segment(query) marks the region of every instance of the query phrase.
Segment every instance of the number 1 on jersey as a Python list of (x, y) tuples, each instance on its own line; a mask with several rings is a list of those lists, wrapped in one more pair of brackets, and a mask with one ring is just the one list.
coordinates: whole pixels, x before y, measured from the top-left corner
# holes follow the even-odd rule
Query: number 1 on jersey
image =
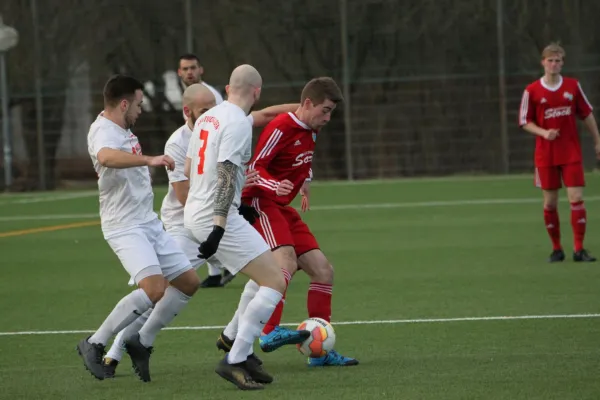
[(207, 145), (208, 131), (206, 130), (201, 130), (200, 133), (201, 146), (198, 153), (198, 161), (197, 172), (199, 175), (203, 173), (205, 158), (204, 156)]

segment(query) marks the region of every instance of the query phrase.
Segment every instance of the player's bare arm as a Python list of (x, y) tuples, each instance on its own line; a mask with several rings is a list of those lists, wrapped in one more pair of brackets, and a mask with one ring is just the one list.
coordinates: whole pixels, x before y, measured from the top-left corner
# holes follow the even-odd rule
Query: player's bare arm
[(185, 205), (186, 203), (189, 191), (189, 179), (184, 181), (172, 182), (171, 184), (173, 187), (176, 196), (178, 201), (182, 204), (180, 205)]
[(186, 157), (186, 159), (184, 167), (184, 174), (188, 179), (190, 178), (191, 164), (191, 159), (188, 157)]
[(300, 193), (302, 197), (301, 202), (301, 209), (304, 213), (310, 209), (310, 182), (311, 182), (308, 178), (303, 184), (300, 190)]
[(214, 224), (219, 226), (225, 228), (227, 217), (235, 195), (235, 184), (238, 166), (227, 160), (226, 161), (217, 163), (217, 185), (214, 198)]
[(540, 136), (548, 140), (552, 140), (556, 139), (559, 135), (559, 131), (555, 129), (551, 129), (547, 130), (540, 127), (533, 122), (529, 122), (521, 127), (527, 132), (535, 135)]
[(168, 167), (170, 170), (174, 169), (174, 161), (171, 157), (163, 155), (154, 157), (132, 154), (119, 150), (108, 148), (102, 148), (97, 154), (98, 162), (103, 166), (109, 168), (121, 169), (144, 166), (161, 167)]
[(594, 141), (595, 147), (596, 156), (600, 159), (600, 133), (598, 129), (597, 123), (593, 114), (591, 112), (583, 121), (587, 129), (592, 136)]
[(291, 104), (285, 104), (277, 105), (265, 108), (261, 110), (252, 112), (251, 114), (253, 118), (253, 126), (257, 127), (261, 127), (266, 125), (278, 115), (284, 113), (290, 112), (294, 112), (300, 105), (299, 103), (295, 103)]

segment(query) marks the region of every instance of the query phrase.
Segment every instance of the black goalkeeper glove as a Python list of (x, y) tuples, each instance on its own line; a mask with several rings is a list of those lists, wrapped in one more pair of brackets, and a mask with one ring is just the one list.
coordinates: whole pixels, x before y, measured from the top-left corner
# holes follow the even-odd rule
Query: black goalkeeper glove
[(239, 207), (238, 210), (240, 215), (251, 224), (253, 224), (260, 215), (259, 213), (253, 206), (242, 203)]
[(225, 232), (224, 228), (217, 225), (215, 225), (212, 231), (204, 242), (201, 243), (199, 247), (199, 257), (206, 260), (215, 254), (218, 248), (220, 242)]

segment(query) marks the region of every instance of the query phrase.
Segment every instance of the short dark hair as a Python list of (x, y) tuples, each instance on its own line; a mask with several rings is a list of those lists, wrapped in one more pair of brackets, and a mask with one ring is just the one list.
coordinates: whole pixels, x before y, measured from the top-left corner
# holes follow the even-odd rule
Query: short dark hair
[(105, 106), (115, 107), (121, 100), (125, 99), (130, 100), (134, 97), (137, 90), (143, 90), (144, 86), (141, 82), (134, 78), (129, 76), (117, 74), (109, 78), (104, 87), (103, 94)]
[[(179, 59), (178, 63), (180, 64), (181, 60), (195, 61), (199, 64), (200, 64), (200, 60), (199, 59), (195, 54), (189, 53), (185, 53), (179, 57)], [(178, 66), (179, 68), (179, 65)]]
[(343, 101), (343, 95), (335, 80), (329, 77), (321, 77), (313, 79), (306, 84), (302, 91), (301, 98), (302, 105), (308, 97), (315, 106), (323, 103), (327, 99), (336, 104)]

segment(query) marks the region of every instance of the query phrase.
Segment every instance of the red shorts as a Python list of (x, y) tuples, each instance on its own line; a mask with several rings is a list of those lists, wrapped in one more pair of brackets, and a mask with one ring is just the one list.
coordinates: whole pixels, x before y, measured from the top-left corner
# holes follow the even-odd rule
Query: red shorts
[(293, 207), (280, 205), (270, 200), (259, 198), (245, 199), (245, 203), (250, 204), (255, 207), (260, 214), (260, 218), (252, 225), (261, 235), (265, 240), (272, 250), (282, 246), (293, 246), (298, 257), (306, 252), (319, 248), (318, 242), (306, 224), (302, 220), (299, 214)]
[(583, 163), (573, 163), (558, 166), (536, 167), (535, 174), (535, 185), (544, 190), (554, 190), (562, 188), (562, 182), (567, 187), (585, 187), (585, 180), (583, 167)]

